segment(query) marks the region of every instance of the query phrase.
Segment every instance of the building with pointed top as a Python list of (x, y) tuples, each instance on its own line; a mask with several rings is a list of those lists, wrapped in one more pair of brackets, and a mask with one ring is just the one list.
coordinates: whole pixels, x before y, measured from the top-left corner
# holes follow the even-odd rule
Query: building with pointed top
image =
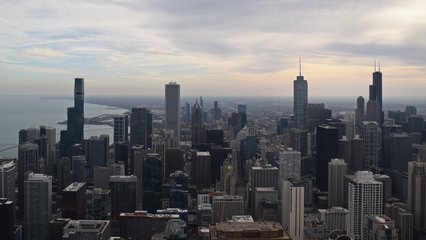
[(295, 127), (299, 129), (305, 129), (307, 126), (307, 121), (308, 99), (308, 84), (306, 80), (304, 80), (304, 76), (301, 75), (301, 64), (299, 60), (299, 77), (298, 75), (295, 81), (294, 79), (293, 107), (294, 119), (295, 123)]

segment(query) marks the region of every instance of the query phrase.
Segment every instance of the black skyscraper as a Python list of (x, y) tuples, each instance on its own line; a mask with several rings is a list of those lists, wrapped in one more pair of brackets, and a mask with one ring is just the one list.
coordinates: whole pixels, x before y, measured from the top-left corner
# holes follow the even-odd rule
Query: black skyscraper
[(132, 110), (130, 121), (131, 119), (130, 147), (137, 145), (143, 145), (147, 149), (152, 148), (152, 113), (147, 109), (143, 107), (134, 107)]
[(325, 125), (317, 127), (316, 142), (316, 163), (317, 161), (316, 169), (317, 187), (322, 191), (328, 191), (328, 164), (332, 159), (337, 157), (338, 143), (338, 132), (337, 128)]
[(384, 119), (382, 96), (382, 74), (380, 71), (380, 64), (379, 66), (379, 70), (374, 72), (373, 73), (373, 84), (369, 86), (369, 100), (373, 101), (377, 101), (379, 103), (380, 119), (380, 121), (382, 122), (378, 123), (380, 127), (382, 126)]
[(73, 142), (76, 143), (81, 143), (83, 142), (84, 134), (84, 79), (82, 78), (75, 78), (74, 93), (74, 135)]

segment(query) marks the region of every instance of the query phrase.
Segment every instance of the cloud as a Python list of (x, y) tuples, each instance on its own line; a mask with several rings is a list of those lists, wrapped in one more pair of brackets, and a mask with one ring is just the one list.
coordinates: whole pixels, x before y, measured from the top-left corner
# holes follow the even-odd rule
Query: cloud
[(63, 53), (63, 52), (47, 48), (32, 48), (25, 50), (25, 55), (30, 58), (41, 59), (49, 59), (63, 57), (67, 55)]

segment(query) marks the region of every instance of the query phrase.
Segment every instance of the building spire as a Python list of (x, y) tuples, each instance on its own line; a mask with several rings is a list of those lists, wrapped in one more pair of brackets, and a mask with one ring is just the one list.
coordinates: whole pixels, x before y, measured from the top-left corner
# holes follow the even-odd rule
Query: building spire
[(381, 69), (380, 64), (380, 60), (378, 63), (378, 69), (379, 73), (381, 71), (380, 67)]
[(303, 76), (301, 74), (301, 57), (299, 57), (299, 76)]
[(374, 72), (376, 72), (376, 59), (374, 57)]

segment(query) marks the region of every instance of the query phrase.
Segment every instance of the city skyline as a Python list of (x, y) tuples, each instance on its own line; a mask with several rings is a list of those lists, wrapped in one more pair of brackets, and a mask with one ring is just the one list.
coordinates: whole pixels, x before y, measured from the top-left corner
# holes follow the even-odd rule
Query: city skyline
[(325, 96), (368, 95), (368, 90), (364, 86), (370, 84), (374, 58), (381, 62), (383, 75), (383, 93), (387, 96), (422, 96), (422, 89), (426, 87), (424, 63), (426, 59), (420, 53), (426, 48), (422, 42), (426, 23), (423, 10), (425, 2), (417, 1), (406, 3), (395, 1), (358, 2), (329, 0), (316, 3), (300, 1), (257, 2), (253, 1), (215, 2), (197, 2), (191, 1), (164, 3), (153, 1), (102, 1), (102, 5), (95, 1), (59, 2), (51, 4), (47, 1), (27, 2), (1, 1), (0, 12), (5, 21), (0, 26), (2, 33), (0, 50), (1, 94), (27, 94), (42, 95), (47, 92), (59, 94), (67, 93), (71, 85), (68, 80), (77, 76), (86, 78), (87, 95), (161, 95), (165, 82), (176, 81), (183, 85), (181, 96), (196, 96), (200, 92), (220, 96), (291, 96), (293, 76), (298, 73), (298, 58), (302, 56), (302, 73), (309, 81), (310, 96)]

